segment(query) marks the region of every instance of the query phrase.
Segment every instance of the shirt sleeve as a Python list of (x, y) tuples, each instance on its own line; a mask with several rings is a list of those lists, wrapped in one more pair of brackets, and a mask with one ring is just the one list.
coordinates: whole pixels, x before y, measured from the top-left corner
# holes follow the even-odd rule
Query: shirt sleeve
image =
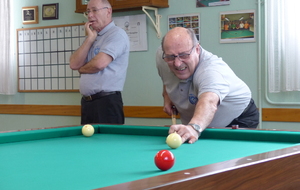
[(220, 100), (220, 103), (226, 97), (229, 92), (230, 88), (228, 81), (226, 81), (224, 77), (220, 72), (213, 70), (207, 70), (203, 72), (195, 78), (194, 79), (194, 83), (198, 88), (198, 96), (206, 92), (211, 92), (215, 93), (219, 96)]

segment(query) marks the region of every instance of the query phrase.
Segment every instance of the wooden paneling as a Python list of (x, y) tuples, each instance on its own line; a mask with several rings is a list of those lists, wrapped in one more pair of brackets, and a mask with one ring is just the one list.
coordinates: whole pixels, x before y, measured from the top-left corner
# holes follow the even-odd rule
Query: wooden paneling
[(300, 122), (300, 109), (296, 109), (278, 108), (263, 108), (262, 113), (262, 120), (265, 121), (272, 121), (289, 122)]
[(4, 104), (0, 105), (0, 114), (19, 114), (24, 115), (22, 114), (29, 115), (49, 115), (68, 116), (80, 116), (80, 106), (74, 105), (27, 105), (9, 104)]
[[(82, 106), (76, 105), (30, 105), (10, 104), (0, 104), (0, 114), (13, 114), (42, 115), (46, 115), (69, 116), (80, 116), (81, 113), (80, 108)], [(171, 118), (167, 114), (163, 112), (163, 108), (159, 106), (125, 106), (124, 109), (125, 117), (151, 118)]]
[[(31, 105), (9, 104), (0, 104), (0, 114), (7, 114), (44, 115), (70, 116), (80, 116), (80, 105)], [(262, 121), (287, 122), (300, 122), (300, 109), (276, 108), (262, 108)], [(125, 117), (142, 118), (171, 118), (167, 114), (163, 112), (163, 107), (159, 106), (124, 106)]]
[[(142, 6), (149, 6), (161, 8), (165, 8), (169, 7), (168, 0), (126, 0), (109, 0), (112, 6), (113, 12), (126, 11), (137, 9), (141, 9)], [(75, 12), (78, 13), (82, 13), (86, 11), (87, 7), (87, 5), (86, 4), (82, 4), (82, 0), (76, 0), (76, 8)]]

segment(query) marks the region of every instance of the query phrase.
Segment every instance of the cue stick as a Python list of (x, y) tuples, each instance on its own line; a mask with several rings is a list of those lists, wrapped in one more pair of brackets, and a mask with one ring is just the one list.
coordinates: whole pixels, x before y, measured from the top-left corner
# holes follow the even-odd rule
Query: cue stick
[(176, 114), (177, 116), (176, 112), (176, 108), (173, 104), (172, 109), (172, 117), (171, 115), (172, 121), (172, 125), (176, 125)]

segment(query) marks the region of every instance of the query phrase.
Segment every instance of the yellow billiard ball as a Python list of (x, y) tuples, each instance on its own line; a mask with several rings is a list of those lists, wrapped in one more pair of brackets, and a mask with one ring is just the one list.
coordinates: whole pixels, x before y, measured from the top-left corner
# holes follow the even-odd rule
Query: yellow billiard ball
[(182, 139), (180, 135), (175, 132), (170, 134), (169, 134), (166, 140), (166, 142), (170, 148), (175, 149), (179, 147), (179, 145), (180, 147), (182, 143)]
[(88, 124), (87, 124), (83, 126), (82, 129), (82, 134), (87, 137), (89, 137), (93, 135), (94, 133), (94, 127), (92, 125)]

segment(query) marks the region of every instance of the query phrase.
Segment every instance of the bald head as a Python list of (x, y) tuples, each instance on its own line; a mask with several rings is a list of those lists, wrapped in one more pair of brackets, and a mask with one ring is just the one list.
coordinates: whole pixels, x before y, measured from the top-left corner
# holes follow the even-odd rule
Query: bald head
[(162, 42), (162, 48), (164, 52), (165, 48), (172, 48), (180, 46), (184, 44), (193, 46), (198, 44), (198, 41), (193, 30), (192, 29), (188, 29), (181, 27), (176, 27), (172, 29), (163, 37)]
[(171, 30), (163, 37), (162, 42), (163, 58), (167, 63), (170, 69), (179, 79), (184, 80), (192, 76), (198, 64), (199, 64), (200, 46), (193, 30), (192, 29), (188, 29), (181, 27), (176, 27)]
[(111, 5), (109, 1), (107, 0), (91, 0), (87, 3), (95, 2), (99, 3), (103, 6), (111, 8)]

